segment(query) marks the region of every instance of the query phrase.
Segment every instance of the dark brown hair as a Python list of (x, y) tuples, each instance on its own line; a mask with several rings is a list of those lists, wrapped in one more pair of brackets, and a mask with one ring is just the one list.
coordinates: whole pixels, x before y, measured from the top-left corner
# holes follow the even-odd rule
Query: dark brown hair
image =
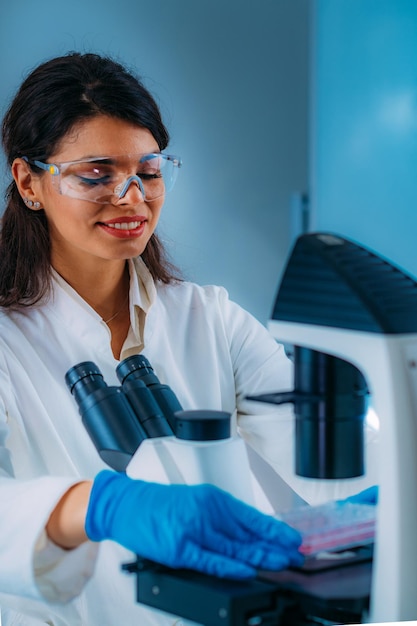
[[(10, 166), (17, 157), (26, 156), (30, 159), (47, 160), (67, 133), (80, 121), (103, 114), (112, 116), (150, 130), (161, 151), (168, 145), (169, 135), (162, 121), (160, 111), (153, 97), (136, 76), (113, 59), (90, 53), (83, 54), (72, 52), (41, 64), (23, 82), (3, 120), (2, 133), (3, 146)], [(26, 207), (13, 180), (6, 191), (6, 208), (3, 216), (0, 237), (0, 305), (8, 307), (35, 304), (49, 291), (51, 282), (50, 243), (47, 219), (43, 210), (32, 211)], [(157, 235), (153, 233), (142, 256), (153, 278), (167, 284), (179, 279), (179, 272), (168, 260), (166, 252)]]

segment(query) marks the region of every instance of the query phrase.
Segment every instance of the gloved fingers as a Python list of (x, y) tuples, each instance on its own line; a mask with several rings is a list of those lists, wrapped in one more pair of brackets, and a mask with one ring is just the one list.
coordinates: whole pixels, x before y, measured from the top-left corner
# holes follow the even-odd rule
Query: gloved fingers
[[(298, 531), (269, 515), (263, 513), (226, 492), (211, 485), (205, 484), (186, 488), (188, 497), (184, 507), (183, 524), (189, 522), (195, 533), (202, 537), (213, 530), (231, 538), (244, 542), (249, 542), (255, 540), (261, 540), (286, 547), (291, 546), (300, 547), (302, 539)], [(182, 501), (178, 498), (173, 511), (177, 514)], [(203, 510), (205, 515), (200, 515)]]
[(218, 533), (213, 532), (211, 536), (211, 545), (205, 545), (205, 548), (222, 554), (258, 569), (280, 570), (292, 565), (300, 565), (304, 562), (304, 558), (295, 546), (288, 545), (284, 546), (260, 540), (251, 539), (246, 542), (226, 537)]
[(347, 501), (348, 502), (364, 504), (377, 504), (378, 500), (378, 486), (372, 486), (368, 488), (341, 501), (343, 502)]
[(244, 545), (241, 544), (234, 546), (233, 557), (258, 569), (274, 570), (277, 571), (288, 567), (292, 565), (300, 565), (304, 562), (304, 558), (298, 550), (294, 548), (282, 548), (260, 542)]
[(227, 578), (239, 580), (250, 579), (256, 577), (256, 569), (249, 565), (227, 556), (223, 554), (216, 553), (194, 546), (190, 550), (186, 550), (183, 555), (179, 567), (183, 567), (222, 578)]
[(254, 508), (233, 498), (228, 504), (227, 511), (224, 510), (218, 517), (220, 522), (218, 530), (225, 534), (231, 538), (235, 538), (248, 543), (254, 540), (261, 540), (272, 545), (280, 545), (284, 547), (294, 547), (298, 548), (301, 544), (302, 540), (300, 533), (296, 530), (287, 524), (261, 512)]
[(263, 515), (263, 517), (250, 517), (250, 525), (247, 519), (243, 518), (241, 522), (246, 528), (252, 537), (258, 538), (271, 545), (279, 545), (285, 548), (298, 548), (302, 542), (302, 538), (298, 530), (294, 529), (286, 523), (278, 520), (270, 516)]

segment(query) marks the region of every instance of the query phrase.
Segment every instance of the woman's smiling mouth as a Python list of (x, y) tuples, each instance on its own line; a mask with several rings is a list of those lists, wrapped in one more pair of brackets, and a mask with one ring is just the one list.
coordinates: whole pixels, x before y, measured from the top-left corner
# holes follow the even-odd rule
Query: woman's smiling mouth
[(120, 238), (137, 237), (143, 234), (147, 220), (145, 217), (139, 216), (135, 219), (130, 218), (116, 218), (107, 222), (98, 222), (99, 226), (108, 233), (112, 235)]
[(141, 221), (134, 221), (130, 222), (123, 222), (107, 223), (103, 225), (110, 227), (111, 228), (126, 230), (132, 230), (139, 227), (143, 222)]

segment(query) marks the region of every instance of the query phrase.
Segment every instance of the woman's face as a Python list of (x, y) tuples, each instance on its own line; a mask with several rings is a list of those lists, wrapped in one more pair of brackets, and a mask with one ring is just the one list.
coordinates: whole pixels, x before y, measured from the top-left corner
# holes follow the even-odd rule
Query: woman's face
[[(62, 195), (53, 183), (53, 176), (45, 171), (37, 180), (37, 199), (44, 209), (49, 225), (52, 265), (59, 271), (60, 267), (79, 267), (80, 263), (97, 263), (105, 261), (125, 260), (142, 254), (157, 225), (164, 200), (163, 196), (151, 201), (145, 201), (138, 185), (134, 180), (122, 198), (112, 197), (101, 203)], [(49, 163), (63, 163), (98, 157), (137, 155), (145, 153), (159, 152), (158, 145), (150, 131), (112, 117), (102, 115), (79, 123), (62, 141), (56, 152), (48, 159)], [(126, 179), (137, 174), (137, 160), (122, 158), (122, 172)]]

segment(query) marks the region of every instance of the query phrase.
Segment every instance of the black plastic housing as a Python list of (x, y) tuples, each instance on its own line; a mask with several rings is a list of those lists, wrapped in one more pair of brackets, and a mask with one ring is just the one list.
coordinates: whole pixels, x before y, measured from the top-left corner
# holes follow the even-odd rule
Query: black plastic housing
[(163, 416), (168, 423), (171, 435), (175, 428), (175, 412), (183, 409), (172, 389), (167, 385), (160, 382), (147, 358), (142, 353), (125, 358), (116, 368), (116, 373), (121, 384), (125, 386), (128, 380), (136, 379), (137, 380), (142, 380), (148, 389), (152, 394)]
[(100, 370), (92, 361), (79, 363), (66, 372), (65, 380), (67, 385), (77, 402), (82, 421), (100, 456), (104, 462), (117, 471), (124, 471), (136, 450), (147, 436), (120, 387), (107, 386)]
[(313, 233), (300, 236), (295, 244), (283, 275), (273, 309), (272, 319), (387, 334), (412, 333), (417, 332), (417, 283), (415, 279), (373, 252), (352, 241), (330, 233)]
[(231, 414), (227, 412), (211, 410), (190, 410), (186, 411), (177, 411), (175, 414), (175, 434), (178, 439), (192, 441), (215, 441), (229, 438), (231, 433)]
[[(415, 279), (373, 252), (352, 241), (330, 233), (311, 233), (298, 237), (284, 272), (273, 308), (272, 319), (304, 325), (317, 325), (369, 333), (388, 334), (417, 333), (417, 283)], [(337, 357), (300, 346), (294, 346), (294, 390), (287, 393), (266, 394), (250, 398), (278, 404), (293, 401), (296, 420), (296, 474), (312, 478), (347, 478), (362, 475), (364, 471), (363, 450), (364, 437), (363, 424), (367, 408), (367, 384), (361, 372), (353, 365)]]

